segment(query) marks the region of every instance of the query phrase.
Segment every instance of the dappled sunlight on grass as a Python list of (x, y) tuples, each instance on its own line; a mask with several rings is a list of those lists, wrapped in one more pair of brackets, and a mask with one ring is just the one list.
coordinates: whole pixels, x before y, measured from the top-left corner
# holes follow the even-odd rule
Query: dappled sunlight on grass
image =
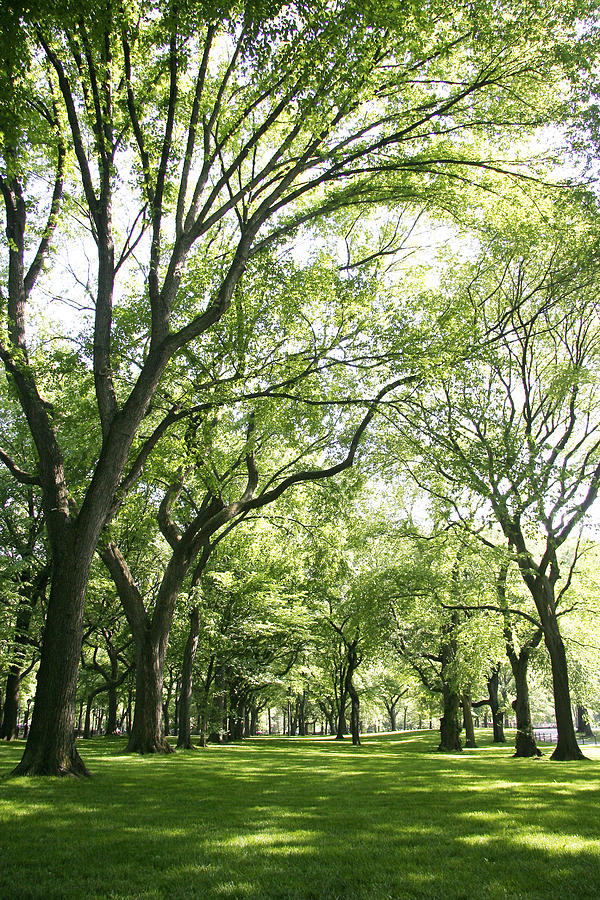
[[(600, 762), (570, 763), (512, 759), (512, 745), (491, 745), (488, 734), (478, 733), (479, 749), (449, 756), (436, 753), (437, 736), (433, 731), (407, 734), (366, 736), (361, 747), (320, 738), (290, 740), (269, 738), (158, 757), (134, 757), (124, 754), (124, 741), (80, 741), (81, 753), (94, 774), (92, 779), (3, 779), (0, 783), (0, 843), (4, 849), (0, 896), (11, 896), (17, 884), (20, 896), (157, 900), (161, 898), (337, 898), (500, 898), (597, 898), (600, 894), (600, 830), (597, 823), (600, 794)], [(8, 773), (23, 751), (21, 743), (0, 746), (0, 773)]]

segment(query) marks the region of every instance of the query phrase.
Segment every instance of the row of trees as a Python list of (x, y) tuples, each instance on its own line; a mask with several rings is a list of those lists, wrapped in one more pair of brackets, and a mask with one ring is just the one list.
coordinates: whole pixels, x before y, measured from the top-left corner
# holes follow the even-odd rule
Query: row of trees
[[(497, 596), (486, 605), (503, 617), (506, 642), (518, 614), (543, 638), (551, 659), (561, 759), (578, 757), (559, 614), (576, 568), (560, 583), (559, 555), (594, 504), (600, 476), (594, 402), (598, 347), (593, 195), (548, 188), (540, 179), (550, 160), (532, 159), (531, 142), (553, 123), (573, 142), (586, 140), (597, 35), (594, 4), (506, 2), (499, 13), (475, 2), (457, 11), (448, 5), (326, 4), (105, 3), (95, 7), (63, 0), (12, 8), (13, 27), (2, 45), (2, 189), (5, 219), (0, 357), (5, 368), (1, 461), (13, 481), (5, 504), (8, 658), (15, 685), (33, 663), (25, 650), (38, 645), (36, 696), (27, 743), (17, 774), (87, 773), (74, 742), (74, 715), (81, 658), (102, 678), (111, 696), (135, 668), (135, 711), (128, 748), (142, 752), (168, 752), (163, 723), (164, 674), (172, 628), (183, 598), (191, 598), (179, 711), (189, 709), (197, 644), (225, 617), (212, 562), (246, 524), (265, 514), (302, 523), (308, 496), (339, 532), (343, 505), (313, 486), (336, 478), (350, 496), (353, 481), (343, 479), (360, 452), (387, 492), (410, 476), (435, 500), (423, 529), (432, 541), (450, 525), (483, 541), (498, 558)], [(455, 548), (442, 603), (436, 576), (375, 560), (371, 575), (315, 545), (312, 564), (304, 555), (288, 600), (316, 589), (340, 656), (337, 696), (340, 723), (349, 697), (353, 736), (358, 740), (358, 696), (353, 677), (374, 634), (386, 635), (382, 606), (365, 619), (370, 593), (360, 586), (371, 576), (398, 621), (388, 640), (411, 660), (406, 614), (396, 597), (426, 596), (452, 611), (446, 641), (483, 600), (464, 596), (462, 551)], [(290, 624), (268, 618), (264, 628), (242, 634), (237, 643), (253, 647), (254, 685), (291, 672), (304, 644), (282, 639)], [(413, 268), (386, 269), (388, 261), (408, 259), (427, 233), (418, 222), (449, 214), (469, 230), (472, 260), (461, 266), (417, 252)], [(217, 653), (203, 675), (207, 698), (213, 685), (227, 682), (231, 704), (245, 705), (243, 677)], [(444, 746), (454, 745), (456, 693), (442, 671)], [(515, 565), (532, 597), (536, 613), (516, 611), (506, 580)], [(277, 590), (254, 586), (254, 601), (276, 608), (287, 574), (259, 570)], [(539, 218), (530, 230), (517, 221), (522, 198)], [(123, 623), (102, 577), (114, 584), (128, 627)], [(434, 291), (425, 287), (437, 264), (444, 276)], [(102, 634), (102, 651), (85, 649), (93, 632)], [(41, 635), (31, 629), (37, 607), (44, 613)]]

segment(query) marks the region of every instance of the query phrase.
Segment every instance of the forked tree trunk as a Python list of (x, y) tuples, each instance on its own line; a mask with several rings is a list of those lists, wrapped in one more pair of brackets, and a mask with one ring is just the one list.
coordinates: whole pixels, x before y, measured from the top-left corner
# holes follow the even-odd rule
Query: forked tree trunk
[(394, 703), (390, 703), (386, 702), (386, 707), (390, 721), (390, 727), (392, 732), (397, 732), (397, 727), (396, 706)]
[(197, 649), (200, 626), (199, 608), (195, 606), (190, 613), (190, 626), (183, 657), (181, 684), (178, 712), (178, 738), (177, 747), (183, 749), (192, 749), (191, 732), (191, 705), (193, 681), (193, 667)]
[(459, 712), (461, 705), (461, 700), (459, 695), (455, 689), (445, 681), (442, 688), (443, 708), (443, 714), (440, 721), (440, 735), (441, 739), (438, 748), (439, 752), (449, 752), (462, 751), (462, 744), (460, 738), (460, 733), (461, 729), (459, 719)]
[(556, 556), (556, 550), (549, 543), (546, 550), (549, 555), (549, 575), (532, 570), (522, 534), (516, 529), (513, 535), (514, 545), (519, 552), (518, 563), (523, 578), (533, 598), (538, 614), (545, 644), (550, 658), (553, 687), (555, 713), (558, 736), (557, 745), (550, 758), (556, 760), (580, 760), (585, 758), (577, 742), (572, 714), (567, 661), (556, 612), (555, 586), (560, 572)]

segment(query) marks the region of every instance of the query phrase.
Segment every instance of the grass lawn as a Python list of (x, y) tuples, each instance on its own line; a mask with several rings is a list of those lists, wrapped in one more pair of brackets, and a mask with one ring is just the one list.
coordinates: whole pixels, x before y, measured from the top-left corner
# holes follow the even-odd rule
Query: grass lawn
[[(511, 747), (492, 747), (488, 732), (479, 732), (480, 748), (455, 755), (436, 754), (434, 731), (366, 737), (361, 748), (328, 740), (259, 738), (239, 744), (180, 753), (164, 759), (124, 756), (122, 739), (81, 741), (81, 754), (94, 774), (92, 779), (0, 779), (0, 898), (81, 898), (319, 898), (399, 898), (555, 898), (600, 898), (600, 749), (589, 748), (591, 762), (573, 763), (511, 759)], [(23, 743), (0, 746), (0, 777), (20, 759)]]

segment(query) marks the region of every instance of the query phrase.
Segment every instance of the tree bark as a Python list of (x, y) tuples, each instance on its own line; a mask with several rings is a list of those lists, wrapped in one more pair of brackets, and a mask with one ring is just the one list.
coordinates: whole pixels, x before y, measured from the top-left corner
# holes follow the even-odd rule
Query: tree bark
[(95, 541), (90, 541), (84, 546), (74, 544), (72, 529), (64, 528), (62, 547), (53, 546), (54, 568), (45, 624), (42, 653), (38, 672), (35, 700), (30, 729), (23, 757), (13, 772), (14, 775), (90, 775), (78, 752), (75, 743), (74, 721), (77, 680), (82, 641), (84, 597)]
[(507, 654), (515, 682), (515, 699), (512, 704), (515, 713), (516, 723), (515, 757), (538, 757), (542, 755), (535, 741), (531, 716), (527, 671), (531, 652), (540, 642), (542, 635), (541, 628), (528, 639), (517, 654), (514, 644), (512, 629), (508, 623), (505, 627), (505, 633)]
[(386, 703), (387, 710), (390, 720), (390, 727), (392, 732), (397, 732), (397, 726), (396, 709), (395, 704), (391, 703), (391, 704)]
[(191, 705), (193, 681), (193, 667), (197, 650), (200, 627), (199, 607), (195, 606), (190, 613), (190, 626), (183, 657), (178, 723), (178, 738), (177, 747), (183, 749), (192, 749), (191, 732)]
[(359, 696), (355, 688), (352, 678), (352, 673), (349, 668), (348, 688), (348, 692), (351, 702), (351, 717), (350, 722), (352, 741), (353, 745), (357, 746), (361, 744), (360, 737), (360, 705)]
[(39, 579), (39, 585), (21, 584), (21, 593), (31, 589), (31, 596), (23, 596), (20, 602), (16, 619), (12, 651), (13, 662), (11, 663), (7, 677), (0, 729), (0, 738), (9, 741), (17, 735), (17, 721), (22, 665), (26, 648), (29, 644), (29, 629), (33, 610), (38, 598), (46, 583), (48, 575), (48, 566)]
[(341, 665), (336, 673), (337, 683), (334, 677), (335, 694), (337, 718), (336, 729), (336, 740), (343, 740), (348, 731), (346, 714), (347, 698), (347, 672), (346, 665)]
[(565, 648), (554, 616), (550, 621), (548, 627), (544, 629), (544, 638), (550, 657), (551, 662), (555, 712), (556, 718), (558, 737), (557, 745), (550, 758), (556, 760), (580, 760), (585, 758), (578, 744), (573, 723), (567, 663)]
[(500, 665), (498, 662), (487, 679), (487, 685), (490, 709), (492, 717), (493, 737), (493, 743), (506, 743), (503, 726), (503, 713), (500, 708), (498, 697), (499, 683), (499, 673)]
[(582, 705), (578, 703), (576, 710), (576, 726), (577, 732), (582, 734), (586, 737), (593, 737), (593, 732), (591, 726), (587, 709)]
[(10, 741), (17, 736), (17, 724), (21, 669), (17, 664), (11, 664), (6, 682), (2, 722), (0, 729), (0, 738)]
[(116, 688), (112, 682), (107, 688), (108, 704), (106, 731), (106, 735), (111, 735), (115, 734), (117, 727), (118, 698)]
[(516, 697), (513, 703), (516, 719), (515, 757), (541, 757), (541, 752), (537, 746), (534, 735), (530, 709), (527, 673), (528, 655), (524, 658), (520, 656), (513, 667), (513, 673), (515, 680)]
[(443, 708), (443, 714), (440, 721), (440, 735), (441, 739), (438, 747), (438, 751), (443, 752), (449, 752), (462, 751), (462, 747), (460, 736), (459, 710), (461, 705), (461, 700), (459, 695), (455, 689), (445, 681), (442, 688)]
[(471, 701), (471, 690), (469, 686), (463, 693), (461, 700), (462, 704), (463, 718), (465, 733), (465, 746), (468, 748), (476, 748), (477, 746), (475, 736), (473, 719)]
[(133, 722), (126, 751), (147, 754), (172, 752), (172, 748), (166, 739), (163, 731), (162, 704), (163, 674), (163, 658), (150, 632), (146, 630), (143, 639), (136, 641), (136, 686)]
[(518, 553), (517, 560), (522, 577), (530, 592), (537, 610), (545, 644), (549, 654), (552, 674), (555, 713), (558, 736), (557, 745), (550, 758), (556, 760), (580, 760), (585, 758), (577, 742), (573, 721), (566, 654), (560, 631), (556, 608), (555, 586), (560, 576), (560, 571), (556, 554), (557, 546), (548, 539), (543, 565), (534, 566), (527, 550), (524, 537), (519, 527), (514, 523), (508, 527), (504, 522), (503, 526), (511, 545)]

